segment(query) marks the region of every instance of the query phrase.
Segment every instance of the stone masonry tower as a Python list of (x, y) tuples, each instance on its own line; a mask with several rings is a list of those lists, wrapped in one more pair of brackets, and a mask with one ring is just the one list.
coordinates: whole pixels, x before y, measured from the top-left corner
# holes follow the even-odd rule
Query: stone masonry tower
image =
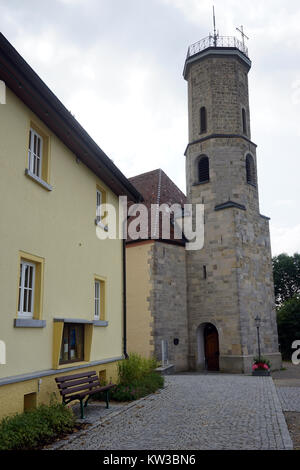
[(189, 354), (190, 368), (195, 369), (221, 370), (231, 372), (250, 372), (253, 357), (259, 353), (255, 317), (261, 317), (260, 336), (261, 354), (270, 359), (272, 368), (280, 368), (281, 356), (278, 350), (278, 341), (276, 321), (268, 218), (260, 214), (257, 178), (256, 146), (251, 139), (248, 88), (248, 75), (251, 65), (245, 45), (234, 37), (220, 37), (215, 35), (204, 39), (189, 47), (184, 69), (184, 77), (188, 83), (189, 142), (186, 151), (187, 195), (189, 202), (204, 204), (205, 212), (205, 241), (202, 250), (187, 252), (189, 336), (190, 349)]

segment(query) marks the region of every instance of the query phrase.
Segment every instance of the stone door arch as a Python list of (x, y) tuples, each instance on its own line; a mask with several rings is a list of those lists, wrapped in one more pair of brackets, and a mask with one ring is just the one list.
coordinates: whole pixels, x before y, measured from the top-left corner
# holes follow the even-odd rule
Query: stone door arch
[(218, 332), (216, 327), (211, 323), (206, 322), (199, 325), (197, 329), (197, 370), (208, 370), (215, 371), (219, 370), (219, 337)]

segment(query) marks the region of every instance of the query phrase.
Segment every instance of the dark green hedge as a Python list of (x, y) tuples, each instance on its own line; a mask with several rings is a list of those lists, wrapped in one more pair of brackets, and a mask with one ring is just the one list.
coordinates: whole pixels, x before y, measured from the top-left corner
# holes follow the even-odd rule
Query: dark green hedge
[(49, 406), (42, 405), (35, 409), (21, 414), (17, 414), (11, 417), (7, 417), (2, 420), (0, 424), (0, 450), (27, 450), (39, 448), (48, 443), (53, 442), (54, 439), (72, 431), (75, 424), (75, 418), (71, 409), (60, 404), (53, 404)]

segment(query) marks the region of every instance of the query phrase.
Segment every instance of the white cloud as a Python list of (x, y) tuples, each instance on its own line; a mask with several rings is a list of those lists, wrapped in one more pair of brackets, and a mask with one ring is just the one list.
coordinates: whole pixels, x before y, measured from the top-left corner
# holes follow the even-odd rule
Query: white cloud
[(287, 227), (273, 226), (271, 222), (271, 238), (272, 252), (273, 256), (278, 255), (281, 253), (286, 253), (292, 255), (297, 252), (300, 253), (300, 224), (295, 225), (291, 227)]
[(295, 200), (289, 199), (283, 199), (279, 200), (276, 200), (274, 203), (274, 205), (278, 207), (289, 208), (294, 208), (295, 206)]
[(249, 51), (253, 64), (249, 77), (252, 137), (257, 146), (259, 184), (262, 212), (267, 214), (271, 212), (277, 227), (299, 226), (300, 212), (292, 208), (300, 204), (299, 180), (300, 166), (298, 137), (300, 133), (299, 108), (300, 63), (295, 58), (300, 48), (300, 6), (297, 0), (286, 2), (279, 0), (225, 0), (125, 0), (54, 0), (50, 2), (27, 0), (26, 5), (20, 0), (10, 2), (0, 0), (2, 30), (5, 35), (101, 147), (126, 175), (130, 176), (160, 167), (184, 190), (185, 186), (185, 159), (183, 153), (188, 142), (187, 130), (188, 124), (186, 84), (182, 77), (182, 70), (188, 45), (206, 36), (212, 29), (212, 5), (215, 4), (217, 25), (221, 35), (238, 35), (235, 27), (243, 24), (249, 38)]
[(296, 105), (300, 104), (300, 78), (296, 78), (298, 79), (294, 80), (291, 86), (292, 90), (292, 103)]

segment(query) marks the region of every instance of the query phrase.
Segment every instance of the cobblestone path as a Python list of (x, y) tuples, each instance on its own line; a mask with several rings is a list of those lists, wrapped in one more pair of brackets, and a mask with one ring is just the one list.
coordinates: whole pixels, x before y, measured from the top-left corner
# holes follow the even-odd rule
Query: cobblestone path
[(183, 374), (166, 377), (166, 386), (162, 391), (139, 401), (137, 405), (126, 410), (75, 439), (65, 443), (61, 449), (79, 449), (132, 450), (143, 449), (147, 450), (224, 449), (292, 449), (292, 443), (272, 378), (218, 374)]
[(277, 391), (282, 407), (283, 411), (291, 411), (300, 412), (300, 388), (298, 387), (279, 387), (278, 386)]

